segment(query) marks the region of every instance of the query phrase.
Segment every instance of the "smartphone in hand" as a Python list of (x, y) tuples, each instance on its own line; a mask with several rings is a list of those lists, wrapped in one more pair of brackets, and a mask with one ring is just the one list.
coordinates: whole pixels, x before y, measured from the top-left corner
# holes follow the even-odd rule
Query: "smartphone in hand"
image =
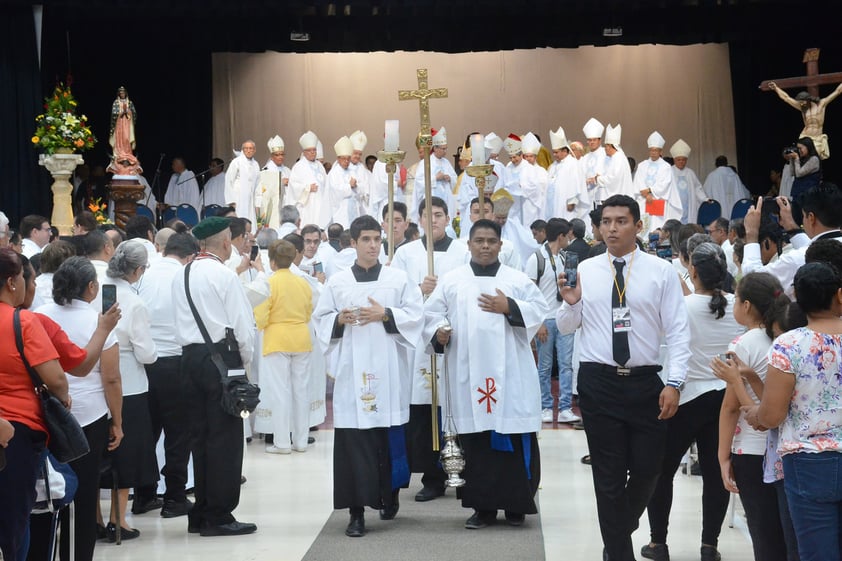
[(104, 284), (101, 286), (102, 296), (102, 314), (106, 313), (116, 302), (116, 285), (112, 284)]
[(250, 251), (250, 260), (254, 262), (257, 258), (259, 254), (259, 246), (257, 245), (252, 245)]

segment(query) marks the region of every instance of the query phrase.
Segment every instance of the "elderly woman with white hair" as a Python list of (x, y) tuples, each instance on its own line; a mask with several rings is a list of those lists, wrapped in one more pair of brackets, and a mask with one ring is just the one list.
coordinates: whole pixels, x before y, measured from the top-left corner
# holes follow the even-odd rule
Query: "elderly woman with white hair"
[(116, 285), (116, 295), (122, 311), (122, 316), (115, 329), (120, 351), (119, 358), (123, 395), (123, 423), (124, 439), (122, 445), (113, 452), (111, 475), (119, 490), (116, 497), (120, 505), (118, 519), (113, 496), (110, 521), (106, 528), (108, 541), (115, 541), (117, 524), (121, 524), (121, 539), (132, 539), (139, 536), (139, 531), (128, 527), (125, 516), (130, 488), (153, 484), (158, 480), (158, 469), (147, 398), (148, 382), (144, 365), (153, 363), (157, 358), (156, 347), (151, 335), (148, 312), (145, 304), (132, 286), (140, 281), (148, 266), (148, 253), (143, 244), (135, 240), (129, 240), (120, 244), (109, 262), (106, 274), (108, 283)]

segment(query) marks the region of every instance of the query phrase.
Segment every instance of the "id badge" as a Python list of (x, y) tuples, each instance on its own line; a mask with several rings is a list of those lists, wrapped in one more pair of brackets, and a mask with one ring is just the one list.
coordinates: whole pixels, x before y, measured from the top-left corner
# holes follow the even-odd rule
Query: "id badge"
[(629, 332), (631, 329), (630, 308), (622, 306), (612, 307), (613, 331), (614, 333)]

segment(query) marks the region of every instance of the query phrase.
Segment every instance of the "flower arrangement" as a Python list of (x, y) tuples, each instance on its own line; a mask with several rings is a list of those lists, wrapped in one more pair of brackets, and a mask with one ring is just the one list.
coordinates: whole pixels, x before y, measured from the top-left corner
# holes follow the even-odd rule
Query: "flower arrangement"
[(96, 144), (96, 139), (88, 125), (86, 115), (76, 116), (77, 103), (69, 87), (65, 87), (60, 83), (55, 88), (52, 96), (45, 98), (44, 108), (45, 112), (36, 117), (36, 129), (31, 140), (34, 146), (40, 148), (47, 154), (53, 154), (59, 151), (79, 152), (91, 149)]
[(107, 204), (102, 202), (101, 198), (96, 198), (88, 205), (88, 209), (93, 213), (96, 220), (98, 224), (109, 224), (113, 223), (109, 219), (106, 213), (107, 211)]

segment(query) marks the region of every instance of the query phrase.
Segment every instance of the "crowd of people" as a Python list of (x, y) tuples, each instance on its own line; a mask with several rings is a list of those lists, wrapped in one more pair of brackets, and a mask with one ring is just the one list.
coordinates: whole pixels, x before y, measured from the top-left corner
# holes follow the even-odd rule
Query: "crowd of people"
[[(267, 455), (306, 454), (332, 400), (334, 437), (334, 509), (348, 509), (347, 537), (366, 535), (365, 508), (372, 507), (383, 521), (396, 517), (411, 473), (422, 473), (419, 503), (445, 495), (447, 476), (432, 445), (434, 398), (450, 415), (466, 460), (459, 498), (472, 513), (464, 527), (476, 531), (500, 522), (521, 527), (536, 512), (542, 465), (537, 433), (548, 423), (569, 423), (585, 430), (605, 559), (627, 561), (636, 558), (631, 537), (646, 510), (652, 535), (640, 554), (648, 559), (669, 560), (667, 533), (673, 499), (672, 480), (691, 445), (696, 449), (703, 482), (700, 559), (720, 559), (717, 543), (731, 493), (740, 493), (756, 560), (839, 559), (842, 422), (836, 407), (842, 345), (842, 191), (833, 183), (817, 181), (774, 199), (758, 198), (740, 219), (730, 220), (730, 208), (750, 195), (725, 160), (702, 185), (686, 164), (691, 149), (681, 140), (672, 145), (673, 165), (663, 159), (664, 138), (654, 131), (647, 140), (650, 158), (632, 170), (620, 146), (621, 128), (589, 120), (583, 130), (587, 143), (569, 142), (562, 128), (550, 133), (551, 153), (533, 132), (461, 145), (457, 167), (448, 163), (446, 130), (433, 130), (429, 200), (421, 161), (398, 174), (391, 217), (383, 163), (367, 168), (361, 130), (338, 140), (329, 173), (319, 159), (319, 139), (309, 130), (299, 141), (303, 155), (290, 170), (284, 164), (284, 140), (269, 139), (270, 161), (261, 171), (250, 140), (216, 185), (190, 194), (191, 204), (207, 207), (210, 188), (222, 192), (217, 208), (192, 227), (176, 219), (159, 228), (146, 216), (133, 216), (122, 231), (78, 212), (73, 236), (57, 236), (44, 216), (31, 214), (20, 221), (21, 245), (14, 245), (6, 216), (0, 213), (0, 320), (10, 323), (19, 311), (25, 358), (82, 425), (92, 451), (69, 464), (78, 477), (72, 542), (76, 560), (91, 560), (96, 542), (140, 538), (125, 513), (187, 518), (186, 532), (207, 536), (246, 535), (258, 528), (233, 516), (241, 494), (244, 439), (261, 439)], [(0, 353), (0, 505), (0, 550), (6, 560), (41, 556), (51, 530), (49, 517), (31, 514), (37, 472), (49, 446), (47, 430), (27, 371), (11, 336)], [(217, 353), (238, 364), (263, 391), (254, 415), (244, 420), (222, 408)], [(466, 170), (479, 150), (493, 170), (482, 189)], [(801, 139), (794, 175), (814, 173), (812, 145)], [(700, 225), (700, 205), (716, 200), (721, 211)], [(103, 512), (100, 488), (112, 489), (110, 512)], [(65, 559), (71, 547), (67, 525), (58, 548)], [(183, 160), (170, 188), (187, 185)], [(106, 286), (116, 294), (116, 305), (102, 295)], [(496, 158), (504, 148), (511, 160), (505, 166)], [(558, 374), (558, 396), (551, 391), (554, 369)], [(163, 432), (163, 458), (154, 449)]]

